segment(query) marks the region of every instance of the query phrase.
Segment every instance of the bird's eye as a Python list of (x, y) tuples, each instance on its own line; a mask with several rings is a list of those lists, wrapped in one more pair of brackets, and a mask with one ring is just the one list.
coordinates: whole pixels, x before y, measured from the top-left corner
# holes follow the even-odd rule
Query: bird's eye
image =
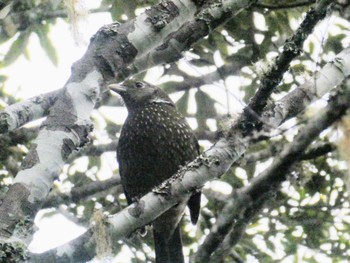
[(135, 85), (136, 88), (141, 88), (145, 85), (141, 82), (136, 82)]

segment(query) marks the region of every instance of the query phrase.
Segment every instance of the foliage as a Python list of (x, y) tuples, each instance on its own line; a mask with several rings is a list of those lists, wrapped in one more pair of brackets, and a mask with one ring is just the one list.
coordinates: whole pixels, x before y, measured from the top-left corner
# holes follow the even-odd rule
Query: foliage
[[(313, 1), (283, 1), (265, 0), (238, 15), (214, 31), (210, 35), (199, 42), (177, 64), (160, 66), (162, 73), (161, 80), (165, 89), (177, 97), (177, 105), (180, 111), (196, 124), (198, 135), (216, 130), (218, 121), (228, 112), (234, 116), (233, 108), (242, 108), (256, 91), (261, 77), (278, 54), (283, 43), (292, 34)], [(299, 162), (288, 175), (289, 179), (270, 201), (259, 215), (249, 225), (238, 245), (233, 247), (225, 262), (251, 261), (260, 262), (315, 262), (321, 260), (344, 262), (350, 257), (349, 226), (350, 221), (349, 198), (346, 187), (347, 175), (344, 163), (337, 152), (330, 152), (321, 156), (316, 156)], [(59, 57), (66, 54), (56, 54), (55, 45), (50, 39), (50, 29), (58, 18), (68, 19), (67, 12), (63, 4), (52, 0), (27, 0), (14, 2), (10, 15), (0, 21), (0, 43), (10, 43), (6, 54), (2, 54), (1, 67), (8, 67), (21, 56), (30, 57), (30, 38), (34, 32), (39, 38), (41, 46), (51, 61), (56, 64)], [(317, 37), (311, 37), (304, 46), (305, 53), (294, 61), (272, 99), (276, 100), (311, 76), (335, 54), (344, 48), (350, 37), (349, 22), (342, 19), (340, 14), (336, 12), (317, 29)], [(273, 154), (249, 163), (244, 162), (245, 157), (221, 179), (221, 189), (208, 187), (204, 192), (205, 200), (201, 218), (196, 231), (190, 230), (188, 217), (184, 219), (184, 242), (190, 254), (195, 252), (196, 245), (208, 231), (230, 195), (223, 193), (222, 189), (236, 189), (245, 185), (268, 165), (275, 156)], [(71, 201), (64, 208), (77, 217), (80, 223), (88, 223), (95, 210), (101, 207), (109, 213), (114, 213), (126, 206), (126, 200), (119, 185), (103, 191)], [(65, 168), (53, 192), (58, 193), (74, 187), (84, 187), (98, 180), (106, 162), (103, 155), (82, 157), (74, 161)], [(19, 131), (0, 137), (1, 188), (9, 184), (16, 172), (32, 137), (21, 136)], [(136, 11), (158, 2), (153, 0), (123, 1), (102, 0), (100, 7), (93, 12), (108, 11), (113, 19), (123, 21), (134, 18)], [(245, 155), (261, 152), (274, 145), (282, 146), (291, 141), (308, 117), (300, 116), (291, 121), (291, 125), (266, 140), (258, 140)], [(96, 109), (95, 116), (96, 129), (94, 143), (100, 143), (101, 134), (107, 133), (108, 139), (115, 140), (120, 130), (120, 124), (113, 123), (108, 119), (101, 121), (104, 116), (101, 109)], [(132, 249), (134, 260), (153, 257), (148, 248), (152, 246), (151, 237), (141, 239), (125, 240), (119, 249), (125, 244), (136, 248), (139, 253)], [(338, 138), (336, 127), (326, 131), (316, 143), (335, 143)], [(6, 84), (6, 76), (0, 76), (2, 104), (11, 104), (16, 100), (2, 89)], [(177, 82), (190, 87), (185, 90), (171, 88)], [(224, 69), (229, 65), (239, 65), (239, 69), (234, 71)], [(201, 136), (201, 144), (207, 145), (208, 138)], [(205, 76), (216, 72), (210, 80), (206, 80)], [(295, 8), (285, 8), (299, 3)], [(224, 94), (220, 99), (215, 93)], [(324, 25), (328, 30), (319, 30)], [(99, 127), (99, 122), (106, 124)]]

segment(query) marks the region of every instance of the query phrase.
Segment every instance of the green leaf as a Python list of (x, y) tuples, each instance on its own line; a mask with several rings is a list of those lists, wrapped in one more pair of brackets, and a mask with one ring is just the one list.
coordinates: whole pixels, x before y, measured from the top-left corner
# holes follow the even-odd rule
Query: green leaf
[(136, 1), (128, 1), (122, 0), (118, 0), (113, 2), (111, 12), (113, 20), (121, 20), (122, 15), (125, 15), (129, 18), (127, 19), (131, 19), (135, 17), (135, 8), (136, 10), (137, 5)]
[(206, 66), (210, 66), (214, 64), (212, 62), (205, 59), (194, 59), (193, 61), (192, 59), (190, 63), (195, 66), (199, 67)]
[(91, 200), (87, 201), (84, 205), (84, 209), (83, 214), (84, 218), (91, 218), (91, 217), (95, 210), (95, 202)]
[(201, 130), (205, 130), (207, 125), (206, 126), (206, 121), (208, 118), (212, 118), (216, 116), (216, 111), (214, 106), (215, 102), (213, 98), (212, 98), (206, 93), (199, 89), (196, 93), (195, 96), (197, 107), (196, 117), (197, 119), (198, 125), (198, 129)]
[(185, 91), (181, 98), (176, 102), (176, 105), (179, 111), (185, 116), (187, 112), (188, 105), (189, 99), (189, 91)]
[(49, 25), (47, 24), (39, 27), (35, 27), (35, 33), (38, 35), (39, 39), (41, 45), (48, 57), (55, 66), (57, 66), (58, 62), (58, 59), (55, 47), (53, 45), (48, 35), (49, 31)]
[(2, 82), (6, 81), (6, 80), (8, 77), (4, 75), (0, 75), (0, 82)]
[(28, 42), (29, 37), (31, 32), (27, 30), (28, 31), (21, 32), (15, 41), (13, 42), (3, 60), (0, 64), (0, 67), (4, 67), (9, 65), (13, 63), (21, 54), (23, 54)]
[(314, 50), (315, 45), (313, 41), (310, 41), (309, 46), (309, 51), (311, 54), (315, 51)]
[(329, 36), (324, 46), (324, 50), (326, 51), (330, 50), (334, 52), (334, 53), (338, 53), (343, 50), (342, 42), (343, 40), (347, 35), (345, 34), (338, 34), (334, 36)]

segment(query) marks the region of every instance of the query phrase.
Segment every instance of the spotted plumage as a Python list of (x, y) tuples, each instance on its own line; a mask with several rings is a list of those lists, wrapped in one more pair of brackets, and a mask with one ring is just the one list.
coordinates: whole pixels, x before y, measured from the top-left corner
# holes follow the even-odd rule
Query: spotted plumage
[[(178, 171), (180, 167), (193, 160), (199, 153), (198, 143), (191, 129), (184, 118), (177, 110), (175, 106), (166, 93), (157, 87), (144, 82), (127, 81), (122, 85), (111, 88), (121, 95), (128, 110), (128, 116), (123, 126), (117, 147), (117, 156), (123, 188), (129, 204), (136, 197), (140, 197), (149, 192), (156, 186), (160, 184)], [(163, 214), (153, 222), (153, 230), (155, 242), (156, 258), (156, 263), (179, 263), (184, 262), (179, 224), (187, 204), (190, 208), (191, 220), (195, 224), (198, 219), (200, 204), (200, 193), (195, 193), (189, 200), (185, 199), (181, 202)]]

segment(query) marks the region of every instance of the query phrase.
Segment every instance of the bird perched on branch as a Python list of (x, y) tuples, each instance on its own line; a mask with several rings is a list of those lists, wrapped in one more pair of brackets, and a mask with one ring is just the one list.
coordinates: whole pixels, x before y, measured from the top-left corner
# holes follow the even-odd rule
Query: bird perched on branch
[[(132, 203), (133, 199), (141, 197), (176, 173), (180, 167), (193, 160), (199, 153), (199, 145), (191, 129), (185, 119), (177, 110), (174, 104), (166, 93), (159, 88), (148, 83), (128, 80), (121, 85), (110, 85), (111, 89), (122, 96), (128, 111), (128, 116), (123, 126), (117, 148), (117, 157), (121, 180), (128, 203)], [(156, 263), (180, 263), (184, 262), (180, 229), (179, 223), (183, 215), (186, 205), (189, 206), (192, 224), (196, 223), (198, 219), (200, 206), (200, 193), (196, 192), (188, 199), (184, 200), (165, 212), (152, 222), (156, 257)]]

